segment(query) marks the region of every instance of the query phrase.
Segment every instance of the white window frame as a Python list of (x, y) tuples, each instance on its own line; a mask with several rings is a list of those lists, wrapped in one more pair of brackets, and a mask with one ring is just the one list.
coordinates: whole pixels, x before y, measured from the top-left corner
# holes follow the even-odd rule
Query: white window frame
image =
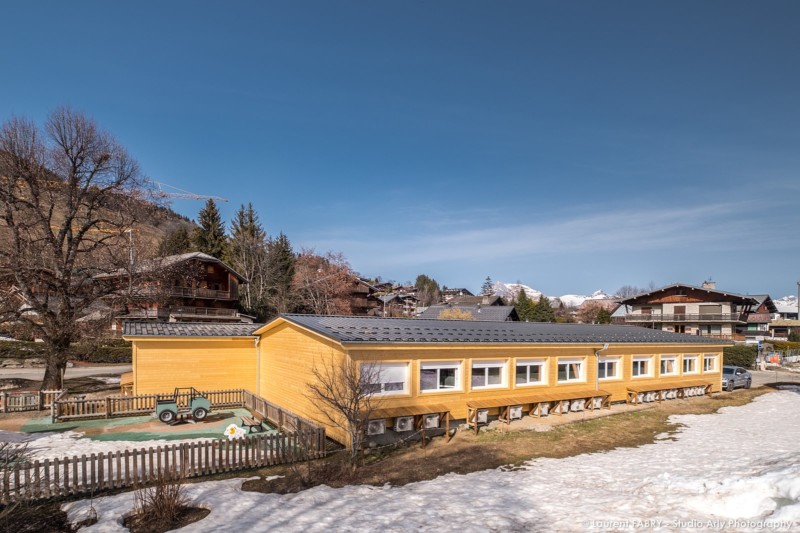
[(361, 363), (361, 368), (363, 373), (364, 367), (372, 367), (373, 370), (383, 374), (382, 367), (390, 367), (395, 368), (404, 367), (402, 371), (404, 375), (403, 382), (403, 386), (402, 390), (386, 390), (386, 385), (390, 383), (398, 383), (398, 381), (390, 381), (382, 380), (382, 383), (374, 384), (380, 386), (380, 390), (372, 393), (372, 396), (406, 395), (410, 393), (409, 382), (409, 362), (370, 362), (368, 363)]
[[(717, 362), (717, 354), (703, 354), (703, 373), (715, 373), (719, 372)], [(708, 366), (708, 361), (714, 362), (712, 368), (707, 368)]]
[[(682, 361), (681, 368), (683, 374), (699, 374), (699, 365), (698, 363), (699, 355), (695, 354), (686, 354), (682, 356)], [(693, 370), (686, 370), (686, 361), (694, 361), (693, 366)]]
[[(635, 356), (632, 358), (631, 371), (631, 376), (633, 379), (642, 378), (648, 378), (653, 377), (653, 356)], [(634, 374), (634, 370), (638, 363), (645, 363), (645, 373)]]
[[(617, 356), (607, 356), (603, 357), (599, 357), (598, 362), (597, 374), (599, 380), (609, 380), (620, 379), (620, 375), (621, 357)], [(607, 371), (607, 366), (606, 367), (606, 373), (605, 377), (600, 377), (600, 365), (607, 365), (611, 362), (614, 366), (614, 375), (609, 375)]]
[[(514, 383), (516, 387), (522, 387), (546, 385), (548, 381), (547, 364), (547, 359), (518, 359), (515, 361), (514, 372)], [(526, 374), (527, 378), (524, 383), (517, 383), (517, 371), (520, 366), (526, 367)], [(531, 381), (530, 378), (531, 373), (529, 367), (538, 366), (540, 370), (539, 369), (540, 381)]]
[[(668, 376), (679, 375), (678, 359), (677, 355), (661, 355), (659, 359), (659, 376)], [(664, 372), (664, 363), (668, 361), (673, 361), (673, 372)]]
[[(429, 393), (461, 391), (463, 390), (462, 381), (462, 362), (446, 362), (440, 361), (438, 362), (426, 362), (420, 363), (419, 379), (420, 383), (420, 393)], [(437, 379), (436, 377), (437, 388), (433, 389), (422, 389), (422, 370), (436, 369), (437, 371)], [(455, 369), (455, 383), (454, 387), (443, 387), (438, 384), (441, 382), (439, 369)]]
[[(471, 377), (470, 381), (471, 389), (477, 390), (503, 388), (507, 387), (507, 360), (479, 360), (471, 362)], [(491, 368), (500, 368), (500, 384), (488, 384), (488, 374), (485, 370)], [(474, 385), (473, 381), (476, 374), (476, 370), (483, 370), (484, 385)]]
[[(559, 358), (557, 361), (557, 383), (572, 383), (585, 381), (585, 358)], [(579, 366), (577, 377), (569, 377), (563, 380), (558, 378), (558, 370), (561, 365), (567, 365), (568, 374), (571, 373), (571, 365), (578, 364)]]

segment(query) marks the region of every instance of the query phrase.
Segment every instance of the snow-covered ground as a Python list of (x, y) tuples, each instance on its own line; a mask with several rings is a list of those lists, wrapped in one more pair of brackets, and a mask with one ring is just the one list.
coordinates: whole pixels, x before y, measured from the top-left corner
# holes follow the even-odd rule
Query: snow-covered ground
[[(675, 416), (673, 420), (686, 426), (673, 438), (664, 438), (650, 445), (560, 459), (538, 459), (519, 469), (499, 469), (464, 475), (449, 474), (433, 480), (396, 487), (347, 486), (338, 490), (323, 486), (290, 495), (241, 492), (242, 479), (194, 484), (187, 489), (193, 504), (211, 509), (207, 518), (181, 530), (186, 532), (217, 531), (410, 531), (427, 530), (467, 532), (514, 531), (794, 531), (800, 530), (800, 390), (768, 393), (743, 407), (727, 408), (716, 414)], [(125, 531), (120, 522), (133, 506), (132, 493), (93, 500), (100, 522), (84, 531)], [(71, 519), (79, 520), (88, 513), (88, 500), (64, 505)]]

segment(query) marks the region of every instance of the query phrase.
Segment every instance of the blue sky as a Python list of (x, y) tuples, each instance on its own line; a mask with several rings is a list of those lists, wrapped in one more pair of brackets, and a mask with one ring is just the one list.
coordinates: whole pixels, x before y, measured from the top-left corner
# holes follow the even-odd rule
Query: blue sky
[[(0, 58), (0, 121), (19, 114), (40, 121), (57, 105), (68, 104), (92, 116), (129, 148), (150, 178), (197, 193), (228, 197), (220, 209), (228, 219), (242, 202), (252, 201), (269, 233), (285, 232), (296, 247), (341, 251), (361, 274), (406, 282), (425, 272), (445, 285), (478, 289), (484, 278), (528, 284), (551, 295), (683, 282), (697, 284), (711, 276), (720, 289), (745, 293), (794, 294), (800, 274), (800, 2), (675, 1), (663, 2), (208, 2), (29, 2), (3, 6), (5, 51)], [(193, 218), (203, 203), (179, 200), (172, 207)]]

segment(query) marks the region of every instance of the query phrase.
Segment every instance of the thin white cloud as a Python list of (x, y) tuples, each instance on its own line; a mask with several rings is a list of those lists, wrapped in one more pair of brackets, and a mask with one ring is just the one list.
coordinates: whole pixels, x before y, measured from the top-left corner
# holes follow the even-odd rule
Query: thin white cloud
[[(599, 252), (634, 253), (645, 251), (670, 251), (712, 250), (720, 252), (740, 250), (767, 249), (778, 246), (786, 234), (774, 226), (765, 232), (764, 213), (753, 209), (748, 203), (739, 202), (681, 207), (643, 208), (627, 211), (595, 207), (593, 213), (567, 215), (525, 224), (509, 224), (480, 227), (485, 218), (477, 217), (469, 228), (460, 227), (447, 229), (445, 223), (436, 232), (428, 232), (435, 224), (426, 224), (423, 231), (406, 224), (391, 236), (387, 236), (385, 228), (363, 228), (348, 235), (341, 233), (329, 240), (316, 241), (317, 249), (342, 250), (355, 265), (376, 266), (384, 262), (387, 270), (396, 267), (458, 261), (500, 261), (547, 255), (562, 255)], [(464, 219), (443, 213), (443, 220)], [(787, 219), (784, 230), (788, 231), (791, 226)], [(410, 231), (403, 236), (402, 230)]]

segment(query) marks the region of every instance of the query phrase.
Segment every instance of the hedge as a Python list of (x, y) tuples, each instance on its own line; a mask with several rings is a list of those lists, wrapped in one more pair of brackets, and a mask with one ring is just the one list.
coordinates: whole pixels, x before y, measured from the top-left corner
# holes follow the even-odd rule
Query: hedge
[[(70, 347), (68, 359), (73, 360), (84, 361), (94, 363), (130, 363), (132, 359), (132, 349), (130, 343), (122, 340), (114, 339), (97, 343), (86, 343), (76, 344)], [(15, 341), (0, 341), (0, 358), (16, 359), (47, 358), (46, 345), (42, 343)]]
[(744, 345), (737, 345), (735, 346), (723, 348), (723, 364), (728, 365), (739, 366), (749, 368), (754, 366), (758, 351), (756, 346)]
[(800, 342), (782, 341), (778, 341), (770, 340), (768, 341), (764, 341), (773, 345), (776, 350), (785, 350), (800, 349)]

